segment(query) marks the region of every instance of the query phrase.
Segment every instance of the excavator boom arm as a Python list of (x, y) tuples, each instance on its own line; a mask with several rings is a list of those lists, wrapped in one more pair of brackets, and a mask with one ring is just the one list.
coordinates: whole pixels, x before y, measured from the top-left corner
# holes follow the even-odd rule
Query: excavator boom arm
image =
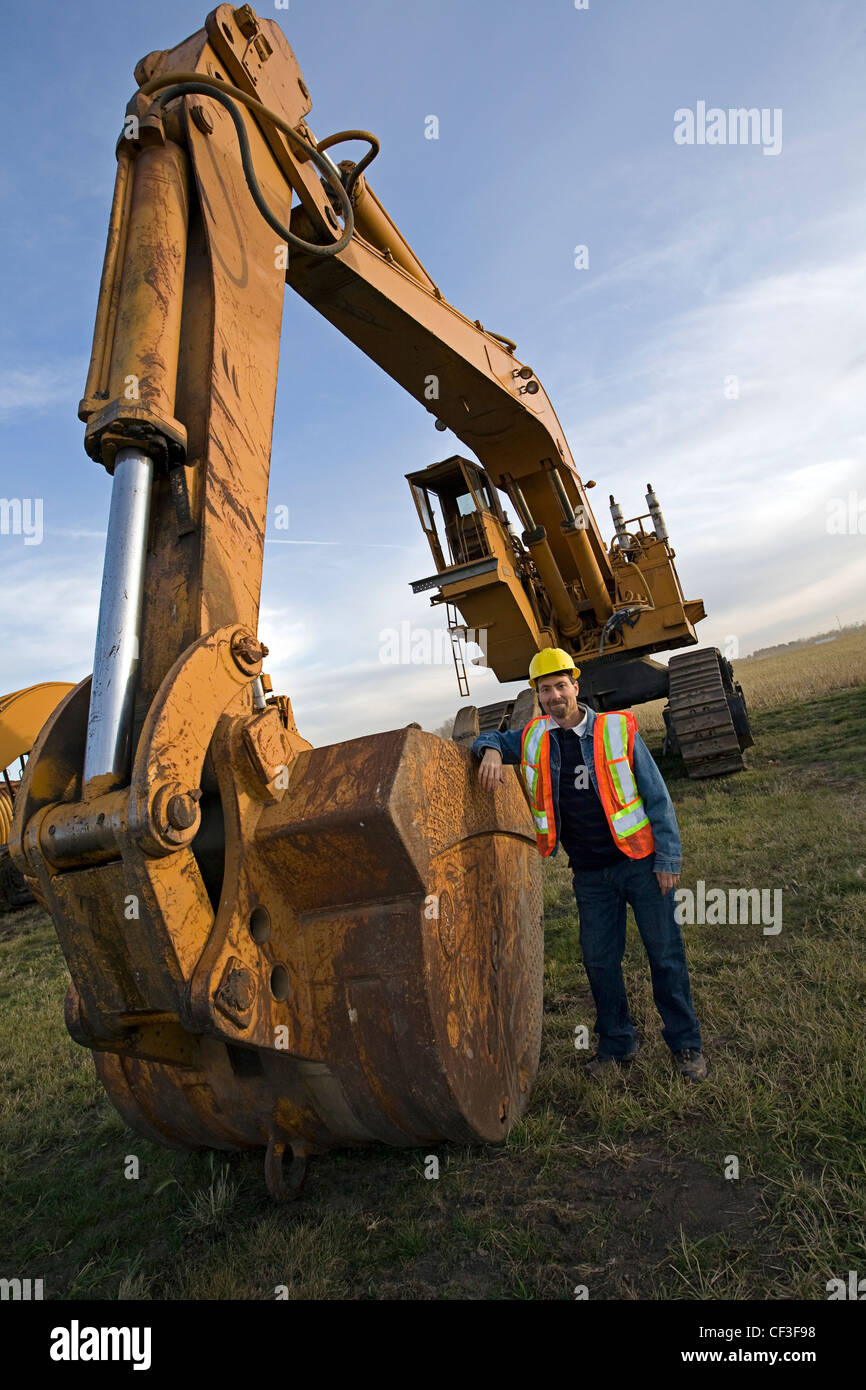
[[(340, 136), (317, 143), (306, 121), (312, 103), (296, 60), (278, 25), (223, 4), (208, 17), (205, 29), (173, 50), (149, 55), (135, 70), (142, 87), (131, 104), (118, 150), (118, 171), (91, 367), (80, 413), (87, 421), (87, 451), (111, 468), (119, 440), (149, 439), (164, 449), (174, 517), (166, 525), (169, 497), (156, 488), (156, 527), (167, 543), (173, 528), (185, 543), (163, 574), (158, 557), (167, 548), (154, 545), (143, 585), (168, 590), (185, 569), (185, 600), (170, 603), (172, 624), (141, 644), (157, 658), (142, 663), (138, 716), (165, 673), (167, 657), (220, 619), (256, 623), (279, 335), (281, 276), (475, 452), (496, 487), (504, 488), (531, 534), (544, 530), (544, 576), (560, 599), (560, 618), (581, 602), (602, 625), (618, 605), (614, 569), (555, 412), (534, 372), (517, 358), (514, 344), (471, 321), (446, 300), (356, 167), (350, 177), (352, 227), (342, 232), (333, 209), (347, 203), (329, 156), (323, 180), (323, 154)], [(557, 629), (535, 625), (532, 638), (557, 637)], [(238, 136), (250, 146), (242, 162)]]

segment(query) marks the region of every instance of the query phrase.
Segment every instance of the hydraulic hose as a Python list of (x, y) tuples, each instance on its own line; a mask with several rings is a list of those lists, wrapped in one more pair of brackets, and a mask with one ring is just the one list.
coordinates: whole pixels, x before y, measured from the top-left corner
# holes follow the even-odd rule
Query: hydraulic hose
[(380, 151), (380, 143), (377, 137), (370, 132), (359, 130), (346, 130), (337, 132), (317, 142), (317, 148), (320, 153), (342, 142), (356, 140), (363, 140), (369, 142), (371, 148), (349, 173), (345, 181), (345, 188), (347, 195), (351, 197), (356, 181)]
[(651, 611), (649, 605), (640, 605), (617, 609), (609, 617), (602, 630), (599, 649), (599, 657), (603, 656), (606, 643), (609, 637), (617, 633), (621, 633), (624, 626), (634, 627), (641, 613), (645, 611)]
[[(230, 83), (196, 73), (178, 73), (153, 79), (141, 87), (141, 94), (154, 97), (155, 103), (161, 106), (178, 97), (195, 94), (211, 97), (227, 110), (235, 126), (244, 174), (253, 200), (264, 219), (287, 244), (299, 251), (321, 256), (335, 256), (349, 245), (354, 231), (354, 217), (349, 194), (335, 173), (333, 165), (281, 117)], [(284, 133), (293, 145), (314, 163), (337, 195), (345, 223), (343, 233), (338, 241), (322, 245), (301, 239), (279, 220), (267, 203), (256, 179), (246, 127), (234, 101), (239, 102)]]

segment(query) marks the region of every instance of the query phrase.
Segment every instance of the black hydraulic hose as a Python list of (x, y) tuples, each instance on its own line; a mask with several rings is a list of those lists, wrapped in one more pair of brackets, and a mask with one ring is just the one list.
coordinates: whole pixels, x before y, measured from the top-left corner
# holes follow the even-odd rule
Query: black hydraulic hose
[[(334, 256), (349, 246), (354, 230), (354, 218), (350, 197), (329, 161), (284, 120), (255, 99), (228, 83), (194, 74), (183, 73), (154, 79), (139, 90), (146, 96), (159, 92), (154, 101), (160, 106), (177, 97), (195, 94), (206, 96), (218, 102), (228, 111), (236, 130), (243, 169), (251, 196), (262, 216), (276, 233), (297, 250), (320, 256)], [(338, 196), (345, 225), (342, 236), (335, 243), (319, 244), (306, 241), (293, 234), (274, 214), (265, 200), (255, 175), (247, 133), (241, 116), (232, 97), (280, 129), (317, 167)]]
[(625, 607), (614, 611), (605, 624), (601, 634), (599, 650), (599, 657), (603, 656), (606, 642), (608, 637), (615, 633), (620, 633), (626, 624), (633, 629), (642, 611), (651, 611), (649, 605), (643, 605), (639, 607)]
[(359, 130), (346, 130), (335, 133), (317, 142), (317, 148), (321, 153), (337, 144), (354, 140), (363, 140), (369, 142), (371, 148), (363, 158), (349, 171), (345, 181), (345, 187), (347, 194), (351, 197), (355, 184), (360, 176), (380, 151), (380, 143), (377, 137), (370, 132)]

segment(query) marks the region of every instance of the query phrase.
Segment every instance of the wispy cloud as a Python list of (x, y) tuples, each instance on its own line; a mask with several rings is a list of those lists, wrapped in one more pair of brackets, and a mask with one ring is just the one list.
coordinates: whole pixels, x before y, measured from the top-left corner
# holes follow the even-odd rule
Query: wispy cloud
[(75, 539), (98, 540), (104, 543), (108, 533), (104, 530), (96, 530), (45, 526), (45, 536), (66, 539)]
[(56, 555), (51, 559), (44, 545), (16, 559), (4, 556), (2, 582), (4, 610), (18, 617), (5, 625), (2, 688), (0, 693), (48, 680), (78, 681), (91, 670), (100, 590), (100, 558), (94, 557), (93, 562), (82, 565)]
[(0, 418), (9, 418), (21, 413), (35, 413), (58, 408), (67, 409), (69, 400), (81, 395), (87, 366), (79, 360), (71, 360), (24, 368), (0, 367)]
[[(622, 371), (613, 375), (629, 382), (627, 390), (612, 378), (600, 402), (597, 381), (589, 391), (576, 386), (566, 403), (565, 422), (582, 475), (594, 477), (623, 504), (627, 516), (644, 509), (643, 496), (647, 480), (656, 486), (676, 551), (678, 569), (687, 595), (702, 594), (711, 617), (699, 633), (740, 632), (742, 647), (797, 636), (841, 608), (844, 621), (863, 617), (866, 555), (845, 548), (848, 537), (829, 535), (826, 523), (829, 500), (863, 484), (866, 383), (866, 257), (862, 256), (801, 266), (756, 278), (698, 308), (671, 317), (621, 359)], [(609, 535), (611, 526), (605, 508), (601, 520)]]
[(414, 546), (394, 543), (366, 542), (353, 538), (347, 541), (311, 540), (277, 538), (268, 536), (264, 539), (266, 544), (289, 545), (302, 545), (339, 546), (343, 548), (363, 547), (374, 548), (383, 548), (403, 550), (415, 550)]

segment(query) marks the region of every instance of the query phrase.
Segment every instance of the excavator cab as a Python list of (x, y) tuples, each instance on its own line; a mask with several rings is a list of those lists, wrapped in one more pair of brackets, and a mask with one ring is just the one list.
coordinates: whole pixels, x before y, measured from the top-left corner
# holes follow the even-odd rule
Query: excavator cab
[[(494, 488), (485, 470), (461, 456), (455, 455), (424, 470), (407, 475), (420, 519), (438, 571), (490, 557), (495, 553), (489, 527), (507, 529), (507, 521)], [(445, 559), (437, 530), (431, 494), (438, 502), (441, 514), (448, 559)]]

